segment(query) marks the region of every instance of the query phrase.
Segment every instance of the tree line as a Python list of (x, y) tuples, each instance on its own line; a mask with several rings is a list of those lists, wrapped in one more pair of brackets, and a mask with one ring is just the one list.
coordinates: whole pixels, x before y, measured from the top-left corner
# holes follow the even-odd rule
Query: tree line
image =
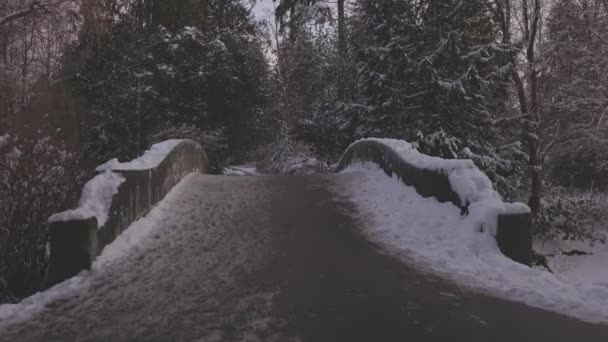
[[(224, 164), (263, 159), (280, 164), (297, 154), (297, 165), (323, 161), (331, 164), (356, 139), (373, 136), (408, 140), (424, 153), (445, 158), (470, 158), (489, 176), (505, 200), (527, 200), (541, 228), (547, 215), (546, 190), (557, 186), (605, 191), (608, 154), (606, 135), (608, 104), (608, 58), (608, 2), (601, 0), (274, 0), (275, 10), (262, 20), (252, 13), (256, 0), (0, 0), (0, 249), (0, 301), (12, 301), (38, 290), (43, 284), (47, 258), (45, 221), (48, 214), (75, 205), (83, 181), (90, 177), (95, 166), (112, 158), (126, 160), (136, 157), (152, 144), (170, 138), (191, 138), (203, 144), (217, 173)], [(292, 170), (292, 166), (269, 168), (275, 171)]]
[[(334, 91), (327, 98), (307, 104), (316, 110), (304, 109), (302, 133), (317, 144), (322, 151), (333, 145), (338, 152), (354, 138), (372, 135), (402, 138), (415, 143), (423, 152), (448, 158), (471, 158), (487, 173), (505, 198), (521, 197), (522, 189), (534, 214), (541, 211), (544, 184), (605, 190), (604, 119), (607, 108), (606, 78), (603, 69), (608, 38), (606, 22), (608, 7), (604, 0), (470, 0), (414, 0), (352, 1), (345, 17), (343, 1), (338, 2), (338, 14), (333, 17), (335, 29), (324, 39), (322, 33), (306, 30), (311, 10), (333, 2), (301, 0), (282, 0), (276, 10), (282, 24), (290, 33), (283, 45), (312, 44), (317, 46), (318, 69), (309, 75), (312, 80), (320, 81), (319, 72), (334, 81), (322, 84)], [(290, 56), (283, 69), (294, 69), (292, 59), (298, 56)], [(331, 61), (322, 60), (331, 54), (332, 68), (324, 69)], [(328, 132), (342, 132), (341, 138)], [(312, 60), (304, 56), (302, 63)]]

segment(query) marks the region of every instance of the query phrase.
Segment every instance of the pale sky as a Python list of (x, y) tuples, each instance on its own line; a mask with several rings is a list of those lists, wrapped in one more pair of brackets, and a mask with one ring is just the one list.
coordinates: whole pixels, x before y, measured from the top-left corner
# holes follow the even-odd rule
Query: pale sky
[(254, 12), (256, 16), (260, 19), (266, 18), (267, 16), (266, 12), (269, 11), (274, 11), (273, 0), (259, 0), (254, 9)]

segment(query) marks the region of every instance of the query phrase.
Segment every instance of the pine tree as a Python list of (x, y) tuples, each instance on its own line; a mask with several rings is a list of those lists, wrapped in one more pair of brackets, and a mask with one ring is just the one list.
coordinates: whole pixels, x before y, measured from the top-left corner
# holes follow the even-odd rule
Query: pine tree
[[(499, 29), (493, 18), (488, 0), (460, 1), (427, 1), (423, 2), (386, 0), (381, 1), (361, 0), (356, 9), (354, 36), (358, 37), (354, 43), (359, 72), (360, 97), (361, 101), (349, 114), (357, 120), (355, 133), (362, 136), (377, 135), (394, 137), (417, 142), (421, 151), (447, 158), (467, 157), (475, 159), (497, 183), (506, 183), (506, 177), (513, 172), (513, 164), (504, 159), (496, 148), (501, 142), (501, 130), (494, 125), (508, 101), (509, 63), (512, 52), (510, 46), (499, 43)], [(505, 190), (511, 186), (504, 184), (499, 187)]]
[(468, 145), (487, 142), (491, 139), (492, 132), (488, 130), (497, 109), (496, 103), (505, 102), (506, 94), (503, 90), (508, 80), (504, 70), (507, 63), (506, 50), (496, 42), (497, 31), (484, 0), (460, 2), (456, 1), (429, 1), (426, 6), (418, 7), (415, 2), (386, 0), (381, 2), (371, 1), (361, 1), (357, 11), (360, 30), (364, 38), (357, 47), (361, 76), (362, 92), (372, 111), (371, 116), (394, 134), (409, 138), (419, 130), (427, 134), (443, 130), (461, 140)]
[[(71, 60), (85, 58), (81, 67), (74, 70), (77, 91), (87, 99), (90, 111), (88, 155), (98, 162), (117, 157), (126, 161), (138, 155), (153, 142), (151, 137), (180, 138), (167, 136), (167, 132), (176, 132), (186, 124), (189, 132), (222, 132), (232, 154), (250, 146), (259, 133), (254, 125), (267, 102), (268, 66), (260, 42), (255, 34), (255, 24), (249, 11), (240, 1), (208, 1), (210, 16), (205, 18), (207, 25), (196, 27), (184, 25), (177, 29), (160, 26), (154, 29), (141, 25), (140, 10), (135, 8), (112, 25), (110, 30), (100, 41), (92, 40), (93, 47), (80, 45), (72, 54)], [(214, 160), (222, 160), (225, 156), (217, 155)]]

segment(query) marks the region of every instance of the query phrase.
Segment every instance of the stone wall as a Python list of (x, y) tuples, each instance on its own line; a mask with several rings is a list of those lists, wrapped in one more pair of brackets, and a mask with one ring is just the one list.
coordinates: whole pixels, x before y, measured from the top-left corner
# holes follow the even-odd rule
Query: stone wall
[(95, 217), (87, 217), (75, 219), (55, 221), (49, 223), (50, 235), (50, 261), (48, 281), (49, 286), (62, 281), (75, 275), (84, 269), (90, 268), (95, 258), (100, 254), (104, 247), (110, 243), (136, 220), (146, 215), (152, 207), (164, 198), (167, 193), (187, 175), (194, 172), (201, 172), (206, 173), (208, 169), (208, 161), (206, 155), (200, 146), (192, 141), (184, 140), (175, 146), (155, 168), (141, 170), (127, 170), (113, 169), (112, 172), (121, 174), (125, 179), (112, 199), (107, 221), (100, 227)]
[[(422, 197), (435, 197), (441, 202), (450, 202), (461, 208), (463, 214), (467, 213), (468, 203), (464, 204), (451, 186), (448, 174), (440, 170), (424, 169), (409, 162), (388, 146), (372, 140), (362, 140), (350, 146), (341, 159), (336, 170), (339, 173), (352, 164), (358, 162), (372, 162), (378, 164), (390, 178), (395, 175), (408, 186), (413, 186)], [(520, 263), (530, 265), (532, 252), (531, 213), (510, 213), (497, 216), (497, 232), (496, 237), (498, 245), (504, 255)]]

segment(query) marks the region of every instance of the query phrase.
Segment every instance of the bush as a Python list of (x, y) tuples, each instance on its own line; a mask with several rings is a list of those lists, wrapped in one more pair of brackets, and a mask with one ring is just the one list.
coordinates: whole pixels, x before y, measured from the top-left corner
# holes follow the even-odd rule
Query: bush
[(535, 220), (535, 234), (540, 240), (560, 238), (566, 240), (586, 240), (592, 242), (598, 242), (605, 243), (606, 233), (605, 223), (608, 218), (608, 206), (606, 205), (608, 198), (608, 194), (598, 193), (589, 193), (575, 192), (574, 194), (572, 189), (549, 188), (543, 200), (541, 209)]
[(79, 192), (84, 175), (81, 171), (75, 156), (53, 143), (49, 137), (35, 140), (22, 139), (7, 135), (0, 138), (0, 203), (0, 301), (12, 301), (38, 291), (43, 284), (48, 264), (48, 239), (47, 218), (52, 214), (72, 204)]
[(285, 128), (276, 142), (267, 146), (262, 153), (264, 156), (262, 161), (258, 162), (257, 167), (261, 171), (265, 173), (293, 175), (307, 175), (322, 172), (328, 172), (330, 168), (327, 164), (319, 160), (313, 153), (310, 147), (299, 141), (293, 140), (289, 134), (285, 133)]

